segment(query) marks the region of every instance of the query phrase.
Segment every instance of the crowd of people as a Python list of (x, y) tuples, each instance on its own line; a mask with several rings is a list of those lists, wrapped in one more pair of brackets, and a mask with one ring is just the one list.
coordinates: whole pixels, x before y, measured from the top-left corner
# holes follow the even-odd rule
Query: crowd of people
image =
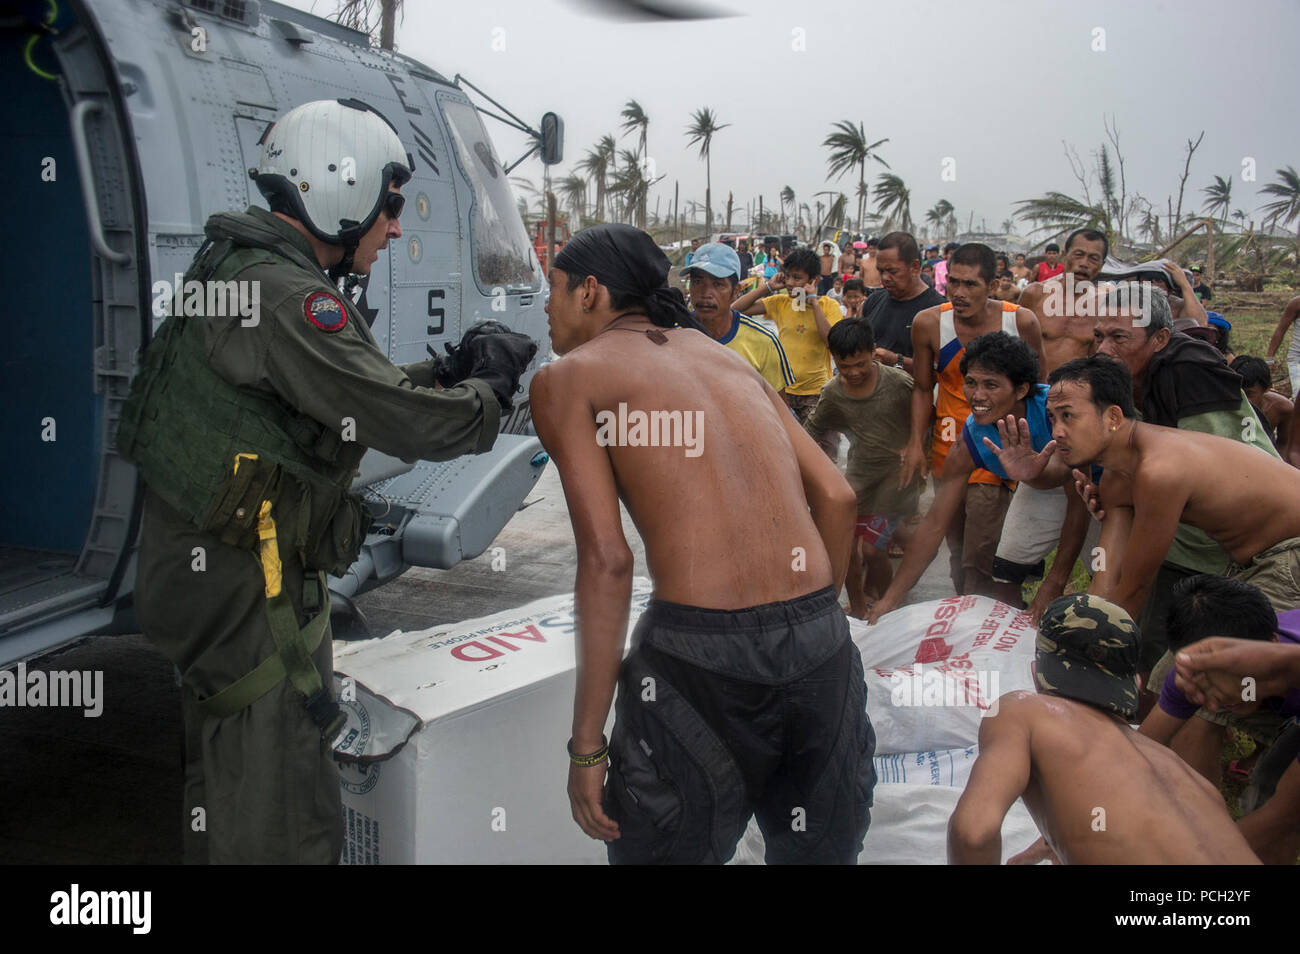
[[(1076, 667), (1099, 665), (1078, 619), (1105, 618), (1112, 640), (1104, 673), (1120, 684), (1125, 703), (1108, 709), (1141, 749), (1152, 739), (1181, 759), (1144, 765), (1143, 784), (1176, 796), (1155, 802), (1182, 819), (1157, 825), (1143, 816), (1150, 853), (1115, 853), (1115, 841), (1099, 851), (1062, 817), (1045, 778), (1020, 789), (1045, 834), (1054, 834), (1019, 860), (1058, 855), (1069, 860), (1295, 861), (1300, 848), (1300, 766), (1295, 760), (1300, 692), (1204, 706), (1208, 675), (1176, 677), (1186, 653), (1211, 637), (1296, 643), (1300, 603), (1300, 463), (1292, 444), (1294, 404), (1272, 388), (1272, 367), (1287, 315), (1265, 358), (1233, 353), (1228, 320), (1204, 307), (1214, 294), (1199, 269), (1158, 262), (1133, 282), (1099, 280), (1110, 253), (1105, 233), (1081, 228), (1031, 261), (975, 243), (921, 249), (913, 234), (897, 231), (839, 246), (763, 248), (761, 262), (741, 243), (696, 244), (683, 270), (693, 313), (708, 334), (747, 360), (782, 399), (806, 433), (833, 460), (847, 437), (843, 472), (856, 500), (843, 532), (853, 538), (844, 587), (848, 614), (873, 622), (902, 604), (947, 540), (953, 592), (989, 596), (1054, 622), (1055, 647), (1076, 644)], [(1233, 826), (1218, 792), (1219, 757), (1229, 724), (1254, 738), (1260, 752), (1285, 740), (1291, 754), (1270, 799)], [(951, 833), (954, 858), (987, 859), (993, 803), (998, 824), (1009, 805), (980, 799), (1007, 779), (990, 757), (981, 759)], [(1027, 700), (991, 725), (988, 750), (1005, 754), (1022, 743), (1005, 738), (1062, 711)], [(1067, 721), (1094, 722), (1097, 699), (1076, 696)], [(1056, 758), (1039, 771), (1078, 777), (1085, 759)], [(1080, 556), (1090, 579), (1086, 595), (1064, 596)], [(1120, 775), (1129, 760), (1118, 744), (1108, 747)], [(1040, 642), (1039, 691), (1047, 690)], [(1040, 583), (1027, 607), (1024, 586)], [(1187, 840), (1189, 819), (1202, 834)], [(927, 478), (934, 495), (923, 511)]]

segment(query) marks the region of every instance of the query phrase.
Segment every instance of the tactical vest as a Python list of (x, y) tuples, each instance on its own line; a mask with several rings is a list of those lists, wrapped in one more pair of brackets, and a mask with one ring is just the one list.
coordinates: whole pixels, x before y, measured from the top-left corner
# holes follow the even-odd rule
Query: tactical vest
[[(294, 546), (306, 568), (342, 575), (358, 555), (371, 519), (360, 498), (348, 490), (365, 449), (271, 395), (234, 386), (215, 372), (206, 358), (201, 316), (168, 316), (148, 347), (125, 404), (116, 439), (120, 456), (136, 465), (148, 487), (201, 530), (212, 533), (229, 545), (257, 549), (259, 506), (270, 499), (282, 547)], [(233, 245), (225, 239), (201, 249), (184, 280), (229, 279), (253, 264), (284, 262), (269, 251)], [(236, 471), (236, 455), (257, 455), (255, 460), (245, 457)]]

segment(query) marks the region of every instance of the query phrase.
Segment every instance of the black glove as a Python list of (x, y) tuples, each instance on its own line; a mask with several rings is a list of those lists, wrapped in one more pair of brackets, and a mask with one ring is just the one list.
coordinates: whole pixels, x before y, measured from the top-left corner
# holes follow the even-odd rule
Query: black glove
[(452, 387), (471, 375), (473, 361), (467, 348), (470, 343), (484, 335), (503, 334), (514, 334), (509, 327), (497, 320), (486, 320), (476, 324), (466, 331), (458, 345), (444, 344), (446, 356), (435, 355), (433, 359), (435, 380), (443, 387)]
[(482, 333), (471, 338), (468, 333), (457, 355), (467, 361), (470, 369), (466, 377), (477, 378), (487, 382), (496, 395), (504, 412), (513, 407), (513, 396), (519, 388), (519, 379), (537, 351), (537, 344), (526, 335), (509, 331)]

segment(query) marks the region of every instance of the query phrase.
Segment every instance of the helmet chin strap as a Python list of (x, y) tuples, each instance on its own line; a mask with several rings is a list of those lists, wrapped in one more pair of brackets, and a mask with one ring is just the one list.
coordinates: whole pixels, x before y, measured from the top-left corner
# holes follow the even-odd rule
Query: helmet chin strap
[(336, 282), (345, 276), (351, 273), (354, 262), (354, 255), (363, 233), (359, 224), (355, 222), (350, 222), (345, 221), (341, 223), (340, 237), (344, 252), (342, 259), (328, 269), (327, 273), (331, 279)]
[(356, 248), (356, 244), (345, 246), (343, 258), (327, 270), (328, 275), (332, 281), (337, 282), (344, 277), (351, 274), (354, 261), (354, 255)]

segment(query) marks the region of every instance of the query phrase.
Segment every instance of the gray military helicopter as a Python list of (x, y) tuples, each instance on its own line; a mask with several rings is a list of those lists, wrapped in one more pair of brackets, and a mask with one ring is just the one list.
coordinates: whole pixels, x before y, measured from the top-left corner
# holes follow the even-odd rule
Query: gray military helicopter
[[(392, 244), (364, 286), (348, 289), (370, 319), (375, 339), (397, 364), (422, 360), (480, 319), (495, 318), (539, 341), (539, 360), (549, 353), (542, 268), (518, 212), (507, 177), (465, 85), (400, 54), (373, 49), (364, 34), (269, 0), (31, 0), (0, 6), (0, 66), (9, 90), (0, 109), (7, 132), (4, 221), (10, 240), (11, 332), (4, 361), (4, 445), (10, 449), (0, 502), (0, 667), (92, 634), (137, 631), (131, 604), (142, 493), (135, 469), (116, 454), (113, 438), (138, 355), (166, 313), (167, 294), (203, 241), (203, 223), (213, 212), (266, 204), (248, 176), (267, 126), (288, 108), (317, 98), (354, 97), (375, 106), (392, 122), (415, 163), (400, 240)], [(537, 483), (547, 459), (533, 435), (526, 393), (519, 397), (492, 452), (441, 463), (406, 463), (371, 451), (358, 479), (378, 519), (359, 559), (342, 578), (330, 578), (334, 607), (357, 618), (350, 599), (415, 565), (445, 569), (483, 552)], [(562, 160), (563, 123), (549, 113), (538, 131), (517, 120), (548, 165)]]

